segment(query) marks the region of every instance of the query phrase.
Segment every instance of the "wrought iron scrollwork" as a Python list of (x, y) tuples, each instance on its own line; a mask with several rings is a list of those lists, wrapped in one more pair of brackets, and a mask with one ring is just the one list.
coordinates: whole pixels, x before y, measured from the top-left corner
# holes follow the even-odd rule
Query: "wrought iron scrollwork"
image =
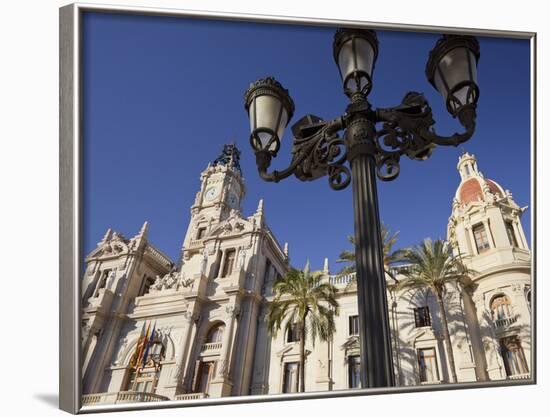
[(468, 140), (474, 133), (476, 112), (475, 104), (464, 106), (457, 115), (460, 122), (466, 129), (464, 133), (456, 133), (450, 136), (439, 136), (433, 127), (435, 123), (431, 108), (422, 93), (408, 92), (398, 106), (373, 111), (367, 106), (359, 107), (355, 114), (347, 114), (334, 120), (326, 122), (313, 116), (307, 116), (310, 124), (303, 122), (297, 126), (292, 153), (292, 161), (289, 167), (281, 171), (266, 172), (272, 158), (268, 152), (260, 151), (256, 153), (260, 175), (264, 180), (277, 182), (293, 174), (302, 181), (311, 181), (327, 175), (330, 187), (338, 191), (345, 188), (351, 183), (351, 171), (346, 163), (349, 159), (349, 150), (345, 140), (338, 135), (338, 131), (351, 127), (358, 120), (356, 116), (365, 117), (373, 125), (382, 124), (376, 131), (361, 130), (356, 125), (354, 133), (365, 137), (362, 141), (369, 146), (363, 148), (375, 158), (378, 178), (384, 181), (396, 179), (400, 172), (400, 158), (405, 155), (411, 159), (422, 160), (429, 158), (436, 145), (455, 146)]

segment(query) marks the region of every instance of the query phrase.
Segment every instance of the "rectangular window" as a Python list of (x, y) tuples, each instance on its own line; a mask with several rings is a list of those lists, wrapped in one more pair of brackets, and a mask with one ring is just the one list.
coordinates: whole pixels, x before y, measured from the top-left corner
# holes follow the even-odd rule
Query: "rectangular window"
[(232, 273), (235, 259), (236, 251), (235, 249), (231, 249), (227, 250), (224, 264), (222, 272), (222, 277), (226, 277)]
[(512, 222), (506, 220), (505, 225), (507, 234), (510, 244), (514, 247), (518, 247), (518, 243), (516, 237), (514, 229)]
[(490, 247), (488, 239), (487, 232), (483, 224), (479, 224), (473, 227), (473, 232), (478, 253), (481, 253), (489, 249)]
[(292, 324), (289, 328), (287, 334), (287, 342), (289, 343), (298, 342), (300, 339), (300, 335), (298, 330), (298, 326), (296, 324)]
[(96, 287), (94, 296), (99, 298), (99, 290), (105, 288), (107, 283), (107, 280), (111, 272), (111, 269), (105, 269), (101, 274)]
[(211, 361), (207, 362), (201, 362), (198, 372), (197, 385), (195, 388), (195, 392), (206, 393), (208, 392), (210, 382), (213, 374), (214, 368), (214, 362)]
[(288, 362), (284, 364), (283, 389), (283, 393), (291, 393), (298, 392), (299, 368), (299, 362)]
[(351, 336), (355, 335), (359, 335), (359, 324), (358, 315), (352, 315), (354, 316), (349, 316), (349, 335)]
[(419, 307), (414, 309), (415, 327), (419, 328), (420, 327), (426, 327), (431, 326), (431, 320), (428, 306), (422, 306), (424, 307)]
[(420, 382), (425, 383), (435, 382), (439, 381), (439, 378), (435, 348), (426, 348), (422, 349), (418, 349), (417, 353), (419, 370)]
[(199, 240), (203, 238), (205, 234), (206, 230), (206, 227), (200, 227), (197, 232), (196, 239)]
[(139, 296), (142, 296), (149, 293), (151, 286), (154, 284), (155, 280), (155, 279), (151, 277), (148, 277), (145, 275), (144, 274), (142, 287), (139, 293)]
[(266, 262), (264, 272), (264, 284), (269, 283), (271, 276), (272, 265), (270, 260), (266, 258)]
[(358, 355), (348, 356), (348, 376), (349, 388), (361, 388), (360, 371), (361, 371), (360, 360), (360, 356)]
[(132, 370), (127, 382), (126, 390), (131, 391), (141, 392), (154, 393), (156, 388), (156, 383), (158, 379), (159, 372), (153, 368), (148, 369), (144, 369)]

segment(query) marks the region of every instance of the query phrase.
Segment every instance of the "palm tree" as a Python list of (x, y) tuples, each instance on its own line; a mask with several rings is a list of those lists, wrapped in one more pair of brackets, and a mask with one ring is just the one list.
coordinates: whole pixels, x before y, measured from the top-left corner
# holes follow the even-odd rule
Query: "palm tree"
[(427, 288), (435, 295), (442, 323), (442, 328), (450, 370), (452, 382), (457, 382), (456, 370), (444, 301), (448, 283), (456, 282), (467, 285), (470, 278), (475, 272), (467, 268), (459, 257), (453, 256), (452, 247), (446, 241), (440, 240), (433, 241), (427, 237), (420, 245), (402, 251), (402, 260), (410, 264), (409, 267), (399, 272), (405, 277), (397, 283), (397, 291), (405, 289)]
[(268, 331), (274, 338), (285, 321), (285, 332), (292, 331), (293, 325), (299, 335), (299, 370), (300, 392), (305, 392), (305, 347), (306, 337), (311, 338), (313, 345), (317, 337), (323, 341), (327, 341), (335, 331), (335, 323), (334, 318), (339, 312), (339, 305), (336, 299), (337, 288), (328, 282), (321, 282), (322, 271), (310, 272), (309, 261), (303, 271), (292, 268), (285, 276), (279, 278), (274, 282), (273, 289), (275, 296), (269, 307), (267, 319)]
[[(381, 236), (383, 244), (384, 266), (386, 267), (395, 262), (400, 260), (400, 255), (401, 251), (392, 251), (392, 247), (396, 243), (399, 231), (392, 234), (389, 228), (383, 223), (381, 225)], [(355, 255), (355, 249), (351, 250), (345, 250), (341, 252), (336, 262), (341, 263), (349, 263), (340, 271), (339, 275), (344, 275), (356, 272)], [(354, 236), (348, 236), (348, 241), (355, 247), (355, 239)]]

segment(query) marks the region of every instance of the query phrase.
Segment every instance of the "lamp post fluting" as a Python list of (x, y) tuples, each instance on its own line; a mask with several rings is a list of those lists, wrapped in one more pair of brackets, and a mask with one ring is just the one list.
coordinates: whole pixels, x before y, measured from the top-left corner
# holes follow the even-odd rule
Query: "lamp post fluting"
[(477, 85), (477, 64), (480, 55), (478, 41), (472, 36), (443, 35), (430, 52), (426, 70), (428, 79), (444, 98), (448, 112), (459, 121), (465, 131), (444, 137), (435, 132), (431, 108), (422, 93), (408, 92), (396, 107), (373, 109), (367, 98), (373, 84), (373, 74), (378, 52), (378, 41), (375, 31), (359, 29), (338, 29), (334, 36), (333, 55), (341, 75), (344, 92), (351, 100), (344, 114), (334, 120), (326, 121), (314, 115), (306, 115), (291, 127), (294, 138), (291, 165), (280, 171), (268, 172), (272, 160), (278, 153), (283, 133), (294, 112), (294, 104), (287, 90), (272, 77), (261, 79), (251, 84), (245, 95), (245, 107), (249, 115), (251, 132), (250, 143), (255, 153), (259, 175), (266, 181), (277, 182), (292, 175), (303, 181), (311, 181), (327, 175), (331, 189), (342, 190), (352, 183), (354, 212), (357, 283), (361, 354), (361, 383), (363, 387), (389, 387), (395, 384), (383, 257), (383, 243), (381, 239), (376, 177), (383, 181), (393, 180), (399, 175), (401, 155), (418, 160), (427, 160), (437, 145), (458, 145), (470, 139), (475, 131), (476, 107), (480, 91)]

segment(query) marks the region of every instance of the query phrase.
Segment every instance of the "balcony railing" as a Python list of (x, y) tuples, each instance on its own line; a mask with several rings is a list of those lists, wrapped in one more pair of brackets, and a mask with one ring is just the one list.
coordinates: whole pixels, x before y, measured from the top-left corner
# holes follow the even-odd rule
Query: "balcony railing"
[(82, 401), (82, 405), (87, 406), (102, 404), (115, 404), (141, 402), (157, 402), (170, 400), (167, 397), (152, 393), (133, 391), (121, 391), (119, 392), (92, 394), (83, 395)]
[(525, 373), (521, 374), (517, 374), (508, 376), (508, 379), (511, 380), (517, 380), (528, 379), (530, 378), (530, 374), (528, 373)]
[(502, 330), (514, 324), (517, 320), (517, 316), (515, 317), (510, 317), (494, 320), (493, 323), (494, 328), (498, 330)]
[(208, 398), (208, 394), (200, 392), (201, 393), (194, 393), (180, 394), (175, 396), (175, 400), (195, 400), (199, 399)]
[(355, 273), (350, 273), (352, 274), (330, 276), (329, 280), (330, 284), (335, 285), (340, 285), (347, 284), (354, 279), (355, 279)]
[(201, 239), (193, 239), (191, 240), (190, 240), (188, 245), (186, 249), (190, 249), (188, 250), (202, 248), (203, 244), (203, 240)]
[(201, 347), (201, 352), (213, 351), (220, 350), (222, 345), (222, 342), (214, 342), (210, 343), (204, 343)]

